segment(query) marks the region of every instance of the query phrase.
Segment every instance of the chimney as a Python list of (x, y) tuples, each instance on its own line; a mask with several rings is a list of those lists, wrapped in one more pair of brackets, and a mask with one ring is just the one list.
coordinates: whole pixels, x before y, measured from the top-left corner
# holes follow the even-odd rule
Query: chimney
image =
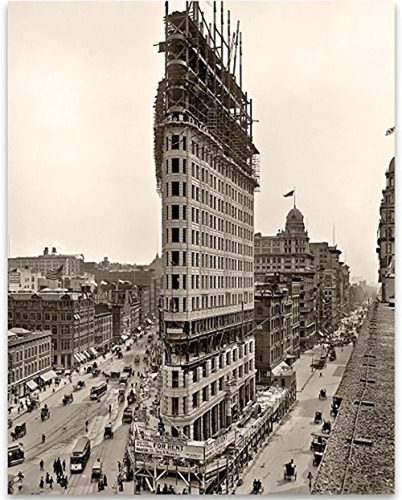
[(45, 247), (44, 250), (44, 255), (48, 255), (49, 251), (48, 247)]
[(56, 255), (57, 251), (56, 253), (56, 247), (52, 247), (52, 255)]

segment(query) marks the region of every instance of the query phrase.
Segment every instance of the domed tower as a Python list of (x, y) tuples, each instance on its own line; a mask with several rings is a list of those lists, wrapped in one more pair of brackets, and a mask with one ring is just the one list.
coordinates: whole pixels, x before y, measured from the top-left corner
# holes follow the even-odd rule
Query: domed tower
[(296, 208), (292, 208), (287, 215), (286, 220), (285, 231), (290, 233), (297, 234), (303, 234), (307, 235), (305, 228), (304, 221), (304, 217), (300, 210)]

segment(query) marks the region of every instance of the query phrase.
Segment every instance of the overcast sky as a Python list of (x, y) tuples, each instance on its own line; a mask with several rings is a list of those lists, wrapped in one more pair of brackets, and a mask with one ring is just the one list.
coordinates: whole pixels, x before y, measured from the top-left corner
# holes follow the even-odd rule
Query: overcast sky
[[(84, 253), (86, 260), (100, 260), (107, 255), (113, 261), (144, 263), (151, 261), (160, 245), (160, 199), (156, 192), (153, 156), (153, 105), (158, 81), (163, 77), (163, 57), (153, 45), (163, 39), (164, 2), (96, 3), (38, 3), (9, 3), (8, 108), (9, 227), (12, 256), (40, 254), (45, 246), (56, 246), (70, 253)], [(243, 35), (243, 85), (253, 99), (255, 119), (255, 142), (261, 154), (261, 191), (256, 194), (255, 230), (269, 236), (282, 229), (293, 199), (281, 196), (296, 185), (298, 206), (305, 216), (311, 241), (332, 241), (334, 223), (337, 244), (351, 268), (352, 275), (377, 281), (376, 235), (381, 192), (385, 185), (385, 172), (394, 153), (394, 136), (385, 137), (385, 130), (394, 125), (394, 5), (382, 0), (377, 2), (226, 2), (231, 11), (232, 27), (239, 18)], [(211, 2), (200, 3), (209, 14)]]

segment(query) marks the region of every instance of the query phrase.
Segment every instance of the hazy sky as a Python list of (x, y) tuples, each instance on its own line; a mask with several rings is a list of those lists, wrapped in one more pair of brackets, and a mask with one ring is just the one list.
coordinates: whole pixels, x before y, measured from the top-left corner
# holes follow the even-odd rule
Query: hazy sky
[[(163, 39), (164, 2), (44, 3), (9, 3), (8, 107), (9, 230), (12, 256), (42, 253), (44, 246), (56, 245), (70, 253), (84, 253), (86, 260), (100, 260), (107, 255), (113, 261), (145, 263), (152, 259), (160, 243), (160, 199), (156, 193), (153, 156), (153, 106), (157, 85), (163, 74), (163, 57), (153, 45)], [(394, 5), (383, 0), (377, 2), (228, 2), (224, 5), (231, 10), (232, 28), (239, 18), (243, 35), (243, 85), (253, 99), (255, 119), (255, 142), (261, 154), (261, 191), (256, 194), (255, 230), (268, 235), (283, 227), (293, 200), (281, 196), (293, 187), (297, 187), (297, 204), (305, 216), (311, 241), (332, 241), (333, 223), (336, 227), (336, 241), (353, 273), (374, 282), (377, 278), (376, 238), (381, 191), (385, 185), (385, 171), (394, 153), (394, 136), (385, 137), (385, 130), (394, 125)], [(209, 14), (211, 2), (200, 3)], [(183, 8), (184, 2), (174, 2), (174, 7)]]

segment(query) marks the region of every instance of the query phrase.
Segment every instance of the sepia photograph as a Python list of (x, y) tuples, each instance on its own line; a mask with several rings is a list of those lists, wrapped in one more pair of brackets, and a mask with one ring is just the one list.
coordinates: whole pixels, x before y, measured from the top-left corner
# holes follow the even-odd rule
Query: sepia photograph
[(395, 492), (395, 146), (397, 132), (395, 105), (395, 3), (391, 1), (286, 1), (155, 1), (10, 1), (7, 6), (7, 221), (8, 413), (8, 494), (23, 495), (297, 495), (391, 494)]

